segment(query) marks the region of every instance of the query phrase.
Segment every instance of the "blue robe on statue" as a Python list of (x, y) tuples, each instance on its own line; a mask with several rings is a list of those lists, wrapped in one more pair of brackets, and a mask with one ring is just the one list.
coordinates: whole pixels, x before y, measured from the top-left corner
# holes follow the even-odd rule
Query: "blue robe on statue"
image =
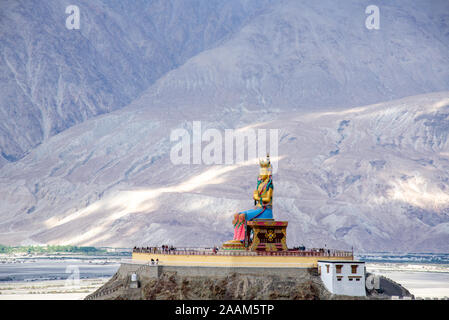
[(245, 214), (245, 217), (246, 221), (249, 221), (256, 218), (257, 219), (273, 219), (272, 208), (267, 208), (260, 208), (252, 209), (240, 212), (241, 213)]

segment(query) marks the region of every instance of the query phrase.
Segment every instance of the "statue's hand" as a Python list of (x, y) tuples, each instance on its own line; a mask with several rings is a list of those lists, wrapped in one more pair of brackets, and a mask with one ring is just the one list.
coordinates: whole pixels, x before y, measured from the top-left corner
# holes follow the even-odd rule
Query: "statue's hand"
[(271, 187), (265, 195), (266, 196), (262, 198), (262, 201), (265, 203), (269, 203), (271, 201), (273, 192), (272, 188)]

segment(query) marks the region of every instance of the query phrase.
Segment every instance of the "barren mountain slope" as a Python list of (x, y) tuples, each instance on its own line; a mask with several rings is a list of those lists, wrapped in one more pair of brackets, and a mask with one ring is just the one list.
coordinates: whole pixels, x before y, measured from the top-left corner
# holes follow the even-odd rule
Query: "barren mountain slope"
[[(0, 243), (25, 243), (29, 242), (127, 246), (172, 243), (177, 246), (194, 245), (218, 245), (232, 236), (231, 216), (235, 211), (252, 208), (251, 196), (258, 172), (257, 160), (231, 165), (172, 165), (169, 154), (174, 143), (169, 140), (171, 130), (183, 127), (191, 131), (192, 119), (169, 120), (156, 118), (149, 109), (125, 109), (90, 120), (51, 138), (20, 161), (6, 165), (0, 177), (1, 206)], [(289, 221), (288, 245), (298, 245), (355, 248), (359, 250), (380, 250), (447, 251), (449, 242), (448, 189), (448, 138), (449, 92), (411, 97), (391, 102), (333, 112), (297, 112), (273, 115), (272, 121), (256, 122), (255, 113), (248, 113), (242, 118), (243, 128), (279, 129), (278, 171), (274, 176), (274, 214), (277, 219)], [(229, 127), (220, 122), (203, 122), (203, 132), (208, 126), (223, 131)]]

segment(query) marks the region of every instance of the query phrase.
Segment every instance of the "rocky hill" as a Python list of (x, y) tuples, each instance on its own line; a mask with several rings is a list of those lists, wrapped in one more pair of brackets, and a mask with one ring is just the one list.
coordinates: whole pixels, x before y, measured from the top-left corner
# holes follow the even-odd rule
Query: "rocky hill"
[[(314, 268), (306, 269), (299, 276), (283, 275), (281, 271), (276, 275), (245, 274), (237, 272), (225, 273), (220, 276), (194, 276), (180, 275), (175, 271), (164, 272), (157, 278), (151, 277), (149, 268), (157, 267), (145, 266), (137, 268), (122, 265), (115, 275), (103, 286), (85, 298), (87, 300), (341, 300), (374, 299), (390, 299), (391, 295), (413, 297), (407, 289), (385, 277), (381, 278), (379, 289), (374, 289), (368, 292), (366, 297), (355, 297), (331, 294), (325, 287)], [(139, 280), (139, 288), (131, 288), (131, 273), (136, 273)]]

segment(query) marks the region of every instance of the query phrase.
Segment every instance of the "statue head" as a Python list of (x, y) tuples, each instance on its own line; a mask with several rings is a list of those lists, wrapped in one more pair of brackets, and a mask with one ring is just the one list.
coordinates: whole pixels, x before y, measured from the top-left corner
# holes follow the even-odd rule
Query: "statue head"
[(268, 153), (266, 159), (260, 159), (259, 161), (260, 169), (259, 178), (264, 180), (272, 175), (272, 169), (269, 155)]

